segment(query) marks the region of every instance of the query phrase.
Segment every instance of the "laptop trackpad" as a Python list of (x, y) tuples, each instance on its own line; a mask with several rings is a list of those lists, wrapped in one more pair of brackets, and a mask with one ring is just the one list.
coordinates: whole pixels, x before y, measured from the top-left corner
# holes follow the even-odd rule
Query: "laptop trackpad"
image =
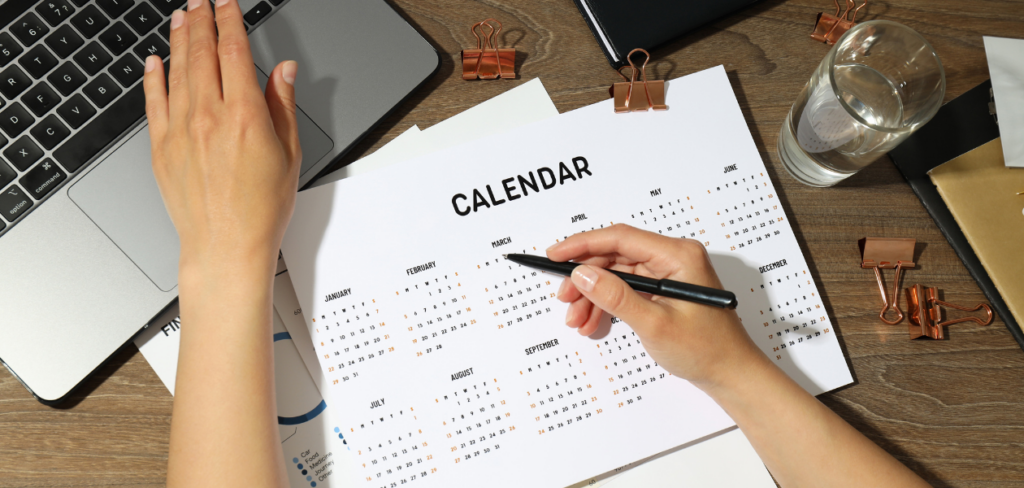
[[(152, 171), (149, 132), (146, 126), (137, 133), (69, 189), (68, 195), (79, 207), (134, 263), (161, 291), (169, 291), (177, 285), (180, 244), (176, 231), (166, 211)], [(333, 143), (300, 109), (297, 113), (303, 156), (303, 166), (320, 159), (333, 147)], [(266, 78), (257, 70), (261, 83)]]
[(163, 204), (152, 170), (149, 133), (146, 126), (82, 178), (69, 189), (68, 195), (85, 213), (143, 272), (160, 290), (168, 291), (176, 287), (180, 246), (177, 234)]

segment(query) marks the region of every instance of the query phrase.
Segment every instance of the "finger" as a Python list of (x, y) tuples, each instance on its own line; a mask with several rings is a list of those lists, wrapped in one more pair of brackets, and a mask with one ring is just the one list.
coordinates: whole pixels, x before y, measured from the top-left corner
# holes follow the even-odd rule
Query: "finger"
[(590, 313), (585, 322), (577, 330), (580, 335), (587, 336), (591, 335), (595, 333), (600, 324), (601, 319), (603, 315), (603, 311), (598, 307), (592, 305), (589, 311)]
[(598, 255), (619, 254), (636, 261), (647, 261), (653, 257), (653, 249), (665, 246), (667, 238), (623, 224), (619, 224), (606, 228), (600, 229), (574, 235), (546, 250), (550, 260), (561, 262), (587, 255), (593, 256)]
[(658, 305), (645, 298), (632, 289), (621, 279), (604, 269), (585, 265), (577, 267), (573, 272), (571, 278), (576, 288), (598, 308), (622, 320), (636, 328), (652, 322), (652, 318), (656, 318), (664, 313), (663, 309)]
[(616, 255), (616, 263), (643, 263), (645, 269), (650, 271), (652, 277), (663, 278), (682, 270), (684, 275), (698, 277), (708, 274), (709, 269), (707, 253), (702, 244), (689, 239), (675, 239), (621, 224), (617, 224), (611, 227), (574, 235), (547, 250), (548, 257), (555, 261), (564, 261), (584, 256)]
[(152, 55), (146, 58), (143, 83), (146, 99), (146, 111), (151, 140), (157, 141), (162, 140), (166, 131), (168, 120), (168, 96), (162, 60), (156, 55)]
[(290, 163), (298, 167), (301, 162), (301, 150), (297, 127), (294, 83), (297, 75), (297, 63), (293, 61), (284, 61), (273, 70), (267, 84), (266, 93), (266, 100), (276, 133), (290, 158)]
[(219, 36), (218, 43), (219, 64), (222, 80), (223, 95), (225, 100), (230, 100), (234, 98), (251, 99), (259, 92), (259, 88), (249, 42), (243, 21), (241, 10), (237, 0), (216, 0), (216, 23)]
[(187, 21), (189, 25), (188, 66), (188, 83), (190, 98), (193, 109), (201, 106), (197, 102), (221, 98), (221, 85), (219, 63), (217, 49), (217, 42), (212, 9), (208, 0), (188, 0)]
[[(649, 272), (641, 266), (626, 265), (620, 264), (612, 264), (615, 259), (606, 257), (592, 257), (578, 263), (609, 269), (626, 273), (637, 274), (643, 276), (651, 276)], [(578, 289), (573, 284), (570, 278), (566, 277), (562, 282), (556, 294), (555, 298), (565, 303), (570, 303), (582, 296)]]
[(572, 283), (571, 278), (567, 277), (563, 279), (555, 298), (565, 303), (571, 303), (578, 299), (582, 296)]
[(581, 295), (578, 299), (570, 303), (569, 307), (567, 308), (565, 321), (567, 325), (573, 328), (580, 328), (587, 320), (593, 307), (589, 299)]
[(188, 89), (188, 57), (189, 25), (185, 22), (186, 16), (185, 11), (175, 10), (172, 14), (170, 28), (170, 66), (168, 79), (169, 91), (168, 100), (170, 121), (182, 120), (188, 111), (190, 100)]

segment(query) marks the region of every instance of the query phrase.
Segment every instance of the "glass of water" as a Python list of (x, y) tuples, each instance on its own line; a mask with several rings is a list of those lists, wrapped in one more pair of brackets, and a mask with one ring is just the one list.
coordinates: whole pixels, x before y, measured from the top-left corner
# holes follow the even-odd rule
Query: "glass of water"
[(780, 132), (777, 151), (787, 171), (801, 183), (818, 187), (832, 186), (852, 175), (895, 147), (934, 116), (942, 102), (946, 86), (943, 67), (934, 49), (921, 35), (906, 26), (890, 21), (867, 21), (856, 25), (841, 37), (818, 67), (792, 107)]

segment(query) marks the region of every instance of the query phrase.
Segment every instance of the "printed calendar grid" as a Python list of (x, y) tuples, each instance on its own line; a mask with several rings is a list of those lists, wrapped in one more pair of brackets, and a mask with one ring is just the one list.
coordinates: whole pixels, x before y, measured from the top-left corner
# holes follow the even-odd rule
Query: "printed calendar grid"
[[(286, 238), (285, 252), (317, 352), (329, 380), (329, 386), (365, 487), (438, 486), (479, 478), (509, 462), (531, 460), (540, 468), (494, 482), (501, 487), (533, 482), (560, 487), (731, 426), (733, 422), (709, 399), (682, 379), (672, 377), (651, 358), (628, 325), (608, 316), (595, 337), (582, 337), (563, 324), (566, 306), (554, 298), (562, 278), (510, 263), (501, 255), (514, 252), (541, 254), (545, 248), (569, 236), (622, 223), (671, 237), (696, 239), (706, 247), (726, 289), (737, 292), (739, 316), (759, 347), (813, 394), (849, 383), (849, 372), (788, 221), (725, 82), (713, 89), (732, 100), (725, 121), (704, 124), (700, 130), (732, 130), (746, 139), (723, 152), (710, 141), (691, 136), (694, 153), (720, 156), (694, 159), (728, 163), (682, 166), (680, 161), (639, 161), (627, 170), (616, 164), (628, 152), (610, 141), (594, 141), (594, 132), (664, 131), (665, 116), (632, 119), (641, 127), (606, 127), (629, 119), (602, 118), (593, 114), (565, 114), (559, 117), (587, 128), (576, 135), (544, 138), (544, 121), (523, 136), (544, 147), (509, 155), (500, 173), (439, 155), (419, 162), (421, 175), (407, 178), (401, 165), (364, 177), (414, 201), (439, 200), (408, 207), (373, 193), (357, 179), (305, 192), (297, 206), (351, 208), (353, 202), (374, 202), (373, 211), (355, 212), (312, 232), (323, 236), (319, 243)], [(728, 79), (716, 68), (683, 79), (701, 85)], [(567, 449), (588, 453), (566, 469), (554, 461)], [(714, 103), (687, 98), (673, 103), (669, 116), (688, 110), (687, 103)], [(459, 176), (450, 182), (431, 177), (430, 164)], [(612, 438), (616, 449), (600, 449)]]

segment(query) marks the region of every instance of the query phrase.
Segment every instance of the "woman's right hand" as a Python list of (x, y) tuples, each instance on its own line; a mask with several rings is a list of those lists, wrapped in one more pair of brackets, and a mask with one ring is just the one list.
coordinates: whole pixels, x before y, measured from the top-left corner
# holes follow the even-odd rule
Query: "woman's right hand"
[(625, 321), (638, 334), (645, 349), (658, 363), (672, 374), (689, 380), (702, 389), (722, 384), (751, 367), (762, 367), (768, 359), (751, 340), (735, 311), (663, 297), (640, 294), (605, 268), (657, 279), (668, 279), (716, 288), (722, 287), (703, 245), (693, 240), (666, 237), (622, 224), (574, 235), (547, 250), (548, 258), (560, 262), (573, 260), (582, 264), (563, 283), (557, 295), (559, 300), (570, 303), (565, 322), (585, 336), (596, 332), (603, 311)]

